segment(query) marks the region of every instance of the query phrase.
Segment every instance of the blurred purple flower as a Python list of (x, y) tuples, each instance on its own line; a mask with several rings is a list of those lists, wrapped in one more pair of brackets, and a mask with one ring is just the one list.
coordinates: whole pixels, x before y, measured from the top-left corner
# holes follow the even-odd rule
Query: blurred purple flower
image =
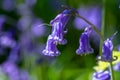
[(8, 75), (9, 79), (10, 80), (19, 80), (19, 71), (15, 63), (10, 61), (7, 61), (3, 63), (2, 66), (2, 71), (6, 74)]
[(79, 47), (76, 51), (76, 53), (80, 55), (85, 54), (93, 53), (94, 51), (91, 47), (89, 41), (89, 36), (91, 32), (91, 27), (87, 28), (86, 27), (85, 31), (81, 34), (79, 42), (80, 46)]
[(118, 45), (117, 48), (118, 51), (120, 51), (120, 45)]
[(30, 6), (32, 7), (33, 6), (36, 4), (37, 0), (25, 0), (25, 3)]
[(63, 38), (65, 33), (65, 31), (64, 30), (67, 23), (70, 18), (70, 11), (68, 10), (64, 10), (64, 11), (56, 16), (55, 19), (53, 19), (50, 23), (52, 27), (52, 31), (51, 36), (55, 41), (57, 43), (61, 44), (65, 44), (67, 41)]
[(2, 4), (2, 8), (7, 11), (12, 11), (15, 7), (15, 1), (13, 0), (3, 0)]
[(6, 16), (2, 15), (0, 15), (0, 31), (1, 31), (4, 23), (6, 19)]
[(10, 33), (1, 33), (0, 36), (0, 44), (2, 47), (6, 47), (13, 48), (16, 44), (16, 42), (12, 37)]
[(34, 36), (39, 37), (44, 35), (45, 31), (45, 26), (41, 25), (44, 24), (41, 22), (43, 21), (39, 19), (35, 19), (33, 22), (32, 26), (31, 27), (31, 34)]
[(57, 48), (56, 45), (55, 40), (54, 42), (54, 38), (53, 40), (50, 34), (47, 41), (46, 48), (41, 52), (45, 55), (50, 56), (58, 56), (60, 53)]
[[(101, 21), (102, 13), (99, 7), (97, 6), (89, 6), (85, 7), (81, 6), (78, 10), (79, 14), (85, 18), (96, 26), (97, 26), (97, 27), (100, 31), (101, 25)], [(76, 17), (74, 23), (75, 27), (78, 29), (84, 29), (89, 26), (90, 26), (90, 25), (86, 23), (86, 22), (81, 19)]]
[(30, 80), (30, 77), (27, 71), (23, 70), (20, 70), (20, 76), (19, 74), (20, 78), (19, 80)]
[(22, 31), (26, 31), (30, 26), (31, 22), (32, 22), (31, 17), (26, 16), (22, 16), (19, 20), (17, 24), (18, 29)]
[(29, 17), (33, 15), (33, 14), (29, 6), (24, 3), (23, 4), (19, 4), (17, 7), (17, 11), (16, 12), (22, 16), (29, 16)]
[(113, 66), (113, 69), (116, 71), (120, 71), (120, 62), (119, 62), (117, 63)]
[(20, 42), (19, 43), (22, 51), (26, 53), (27, 52), (28, 53), (32, 53), (34, 50), (36, 48), (31, 35), (29, 34), (31, 33), (24, 33), (20, 35)]
[(95, 72), (93, 75), (93, 79), (91, 80), (110, 80), (110, 72), (108, 71), (98, 71), (100, 72)]
[(19, 54), (20, 48), (20, 46), (18, 44), (12, 48), (9, 55), (8, 60), (13, 62), (17, 62), (20, 58)]

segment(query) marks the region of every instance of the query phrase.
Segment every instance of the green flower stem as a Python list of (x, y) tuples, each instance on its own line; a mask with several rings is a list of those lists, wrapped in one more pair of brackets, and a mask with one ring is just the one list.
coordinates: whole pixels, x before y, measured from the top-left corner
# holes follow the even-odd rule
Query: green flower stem
[(96, 27), (96, 26), (86, 19), (78, 14), (75, 15), (80, 18), (89, 24), (96, 32), (102, 40), (103, 42), (105, 40), (103, 36), (100, 32)]
[(113, 70), (112, 62), (109, 62), (110, 66), (111, 78), (111, 80), (115, 80)]
[[(102, 21), (101, 34), (104, 35), (105, 29), (104, 31), (105, 27), (105, 22), (106, 10), (106, 4), (107, 0), (102, 0), (103, 6), (102, 17)], [(114, 73), (113, 69), (112, 62), (109, 62), (110, 66), (111, 79), (111, 80), (115, 80), (114, 77)], [(102, 55), (102, 47), (103, 41), (101, 39), (100, 46), (100, 55)]]

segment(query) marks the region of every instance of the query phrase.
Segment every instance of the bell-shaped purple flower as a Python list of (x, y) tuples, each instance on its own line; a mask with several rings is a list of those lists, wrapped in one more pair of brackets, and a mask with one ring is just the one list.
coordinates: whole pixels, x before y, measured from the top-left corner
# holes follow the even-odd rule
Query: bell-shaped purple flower
[(51, 36), (50, 34), (47, 41), (46, 48), (41, 52), (45, 55), (50, 56), (58, 56), (60, 53), (57, 48), (56, 45), (55, 41), (54, 40)]
[(79, 47), (76, 51), (76, 53), (80, 55), (84, 54), (93, 53), (94, 51), (91, 47), (89, 41), (89, 36), (91, 32), (91, 28), (87, 28), (86, 27), (85, 32), (83, 32), (80, 38), (79, 42), (80, 46)]
[(113, 44), (111, 39), (108, 39), (104, 41), (102, 49), (102, 53), (101, 60), (106, 61), (112, 61), (113, 60), (112, 56)]
[(70, 10), (65, 10), (60, 14), (59, 14), (54, 18), (56, 19), (53, 19), (50, 23), (52, 27), (52, 31), (51, 36), (55, 41), (56, 42), (60, 44), (65, 44), (66, 42), (66, 40), (64, 38), (65, 30), (64, 32), (65, 28), (65, 27), (67, 23), (70, 18)]
[(98, 71), (100, 72), (95, 72), (93, 75), (93, 79), (91, 80), (110, 80), (110, 72), (108, 71)]

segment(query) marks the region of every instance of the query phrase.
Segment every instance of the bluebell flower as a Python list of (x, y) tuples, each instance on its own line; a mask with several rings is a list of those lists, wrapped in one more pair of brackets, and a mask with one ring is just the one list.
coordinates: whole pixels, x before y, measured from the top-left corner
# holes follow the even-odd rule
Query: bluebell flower
[(98, 71), (100, 72), (95, 72), (93, 75), (93, 79), (91, 80), (110, 80), (110, 72), (108, 71)]
[(116, 55), (114, 60), (112, 56), (113, 46), (112, 39), (108, 39), (104, 41), (102, 48), (102, 56), (97, 59), (107, 62), (110, 62), (116, 60), (117, 59)]
[(47, 41), (46, 48), (41, 52), (45, 55), (50, 56), (58, 56), (60, 53), (57, 48), (56, 45), (55, 41), (54, 40), (51, 36), (50, 34)]
[(106, 61), (112, 61), (113, 60), (112, 55), (113, 45), (112, 40), (108, 39), (104, 41), (102, 49), (102, 53), (101, 60)]
[(51, 36), (55, 41), (56, 43), (61, 44), (66, 44), (67, 41), (64, 39), (64, 36), (66, 32), (65, 29), (65, 27), (67, 23), (70, 18), (70, 11), (69, 10), (65, 10), (60, 14), (59, 14), (54, 18), (56, 19), (53, 19), (50, 23), (52, 27), (52, 31)]
[(94, 51), (91, 47), (89, 41), (89, 36), (91, 32), (91, 28), (87, 28), (86, 27), (85, 32), (82, 33), (80, 37), (79, 42), (80, 46), (79, 47), (76, 51), (76, 53), (80, 55), (84, 54), (93, 53)]

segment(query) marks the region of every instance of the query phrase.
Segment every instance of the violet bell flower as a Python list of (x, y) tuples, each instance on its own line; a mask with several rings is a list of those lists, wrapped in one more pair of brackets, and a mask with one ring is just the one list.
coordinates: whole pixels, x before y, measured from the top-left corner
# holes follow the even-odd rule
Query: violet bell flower
[(65, 27), (67, 23), (70, 18), (70, 14), (71, 14), (70, 10), (64, 10), (64, 11), (56, 16), (55, 19), (53, 19), (50, 23), (52, 27), (52, 31), (51, 36), (55, 41), (56, 43), (61, 44), (66, 44), (67, 42), (64, 38), (64, 36), (66, 32), (65, 30), (64, 32), (65, 28)]
[(89, 41), (89, 36), (91, 32), (92, 28), (90, 27), (88, 28), (86, 28), (84, 32), (81, 34), (79, 42), (80, 46), (79, 47), (76, 51), (77, 54), (79, 55), (93, 53), (94, 51), (91, 47)]
[(102, 56), (97, 59), (100, 60), (108, 62), (111, 62), (117, 59), (116, 55), (115, 57), (114, 55), (115, 59), (114, 60), (112, 56), (113, 46), (112, 39), (109, 39), (108, 37), (108, 39), (104, 41), (102, 49)]
[(113, 38), (117, 33), (116, 31), (111, 37), (106, 39), (103, 44), (102, 49), (102, 56), (98, 57), (98, 60), (101, 60), (107, 62), (111, 62), (117, 60), (117, 56), (113, 56), (115, 57), (115, 60), (112, 56), (113, 46), (112, 40)]
[(51, 36), (50, 34), (47, 41), (46, 48), (41, 52), (45, 55), (50, 56), (57, 56), (61, 53), (57, 50), (56, 44), (54, 40)]

